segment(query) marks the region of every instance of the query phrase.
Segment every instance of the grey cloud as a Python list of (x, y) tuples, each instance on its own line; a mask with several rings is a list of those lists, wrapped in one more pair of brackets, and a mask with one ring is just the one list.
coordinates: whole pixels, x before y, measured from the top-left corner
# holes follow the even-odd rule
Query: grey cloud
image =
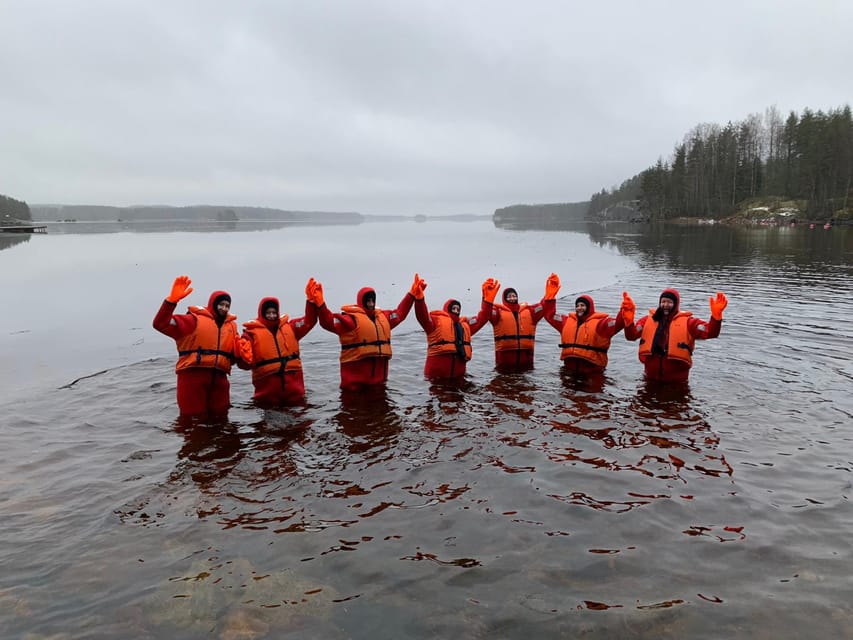
[(842, 81), (853, 47), (846, 33), (853, 11), (844, 2), (719, 2), (707, 8), (681, 2), (562, 3), (464, 2), (191, 2), (130, 5), (112, 2), (12, 2), (0, 7), (0, 101), (4, 116), (0, 129), (0, 191), (33, 202), (80, 202), (102, 204), (223, 202), (297, 208), (426, 213), (481, 212), (515, 202), (577, 201), (634, 174), (668, 153), (688, 130), (700, 122), (736, 121), (776, 103), (780, 110), (838, 107), (850, 100)]

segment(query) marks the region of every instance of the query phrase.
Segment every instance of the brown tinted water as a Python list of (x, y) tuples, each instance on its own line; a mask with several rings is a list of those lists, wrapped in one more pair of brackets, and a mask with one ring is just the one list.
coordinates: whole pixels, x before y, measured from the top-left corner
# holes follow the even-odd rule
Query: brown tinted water
[[(0, 253), (0, 267), (20, 273), (30, 259), (34, 270), (16, 292), (3, 345), (9, 363), (2, 407), (0, 478), (0, 637), (67, 638), (421, 638), (444, 637), (781, 638), (853, 636), (851, 529), (853, 492), (850, 305), (853, 301), (853, 234), (850, 230), (598, 227), (529, 231), (447, 224), (438, 230), (387, 225), (301, 236), (314, 250), (300, 257), (326, 281), (329, 304), (348, 304), (347, 258), (332, 270), (327, 263), (358, 232), (392, 240), (389, 258), (368, 275), (381, 283), (384, 271), (401, 272), (384, 296), (395, 304), (411, 279), (407, 251), (422, 261), (432, 307), (463, 282), (467, 312), (475, 305), (483, 272), (492, 272), (534, 301), (552, 268), (564, 278), (558, 309), (565, 313), (578, 292), (591, 290), (600, 311), (616, 312), (623, 289), (645, 310), (667, 285), (680, 289), (684, 307), (707, 318), (707, 296), (722, 289), (730, 298), (721, 338), (699, 344), (689, 387), (654, 387), (643, 382), (635, 344), (616, 336), (603, 380), (579, 380), (560, 376), (556, 331), (540, 323), (534, 372), (502, 376), (493, 372), (490, 329), (476, 335), (468, 380), (458, 387), (429, 385), (421, 376), (426, 341), (412, 316), (395, 331), (391, 381), (386, 392), (342, 400), (338, 388), (337, 344), (318, 327), (303, 342), (308, 405), (297, 410), (264, 412), (252, 406), (249, 375), (234, 373), (230, 422), (220, 425), (179, 424), (174, 404), (173, 346), (148, 327), (172, 276), (187, 270), (210, 282), (228, 279), (206, 256), (214, 254), (246, 282), (263, 270), (226, 258), (267, 244), (269, 234), (181, 234), (180, 241), (202, 249), (179, 260), (162, 250), (141, 266), (135, 251), (154, 240), (126, 234), (100, 235), (113, 249), (74, 236), (37, 238)], [(45, 240), (54, 255), (68, 254), (78, 269), (79, 291), (35, 263), (35, 243)], [(59, 306), (54, 311), (101, 340), (35, 314), (29, 296), (65, 301), (66, 295), (83, 309)], [(87, 275), (105, 261), (121, 276), (109, 313), (98, 308), (109, 282)], [(299, 314), (300, 273), (285, 308)], [(260, 275), (265, 295), (284, 273)], [(473, 245), (497, 246), (492, 264)], [(434, 252), (433, 263), (417, 254), (419, 244)], [(92, 251), (102, 256), (89, 273), (85, 265)], [(241, 321), (253, 316), (253, 303), (243, 303)]]

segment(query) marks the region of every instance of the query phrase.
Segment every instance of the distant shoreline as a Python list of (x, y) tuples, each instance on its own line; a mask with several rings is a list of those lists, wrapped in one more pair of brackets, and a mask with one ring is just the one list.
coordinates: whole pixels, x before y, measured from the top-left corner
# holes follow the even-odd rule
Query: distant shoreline
[(33, 220), (33, 224), (44, 225), (71, 225), (80, 224), (113, 225), (155, 224), (164, 225), (172, 224), (189, 225), (230, 225), (253, 224), (296, 225), (347, 225), (374, 222), (412, 222), (492, 220), (492, 214), (428, 215), (362, 215), (358, 218), (295, 218), (291, 219), (255, 218), (227, 220), (188, 218), (158, 219), (123, 219), (117, 220), (77, 219), (55, 220), (51, 219)]

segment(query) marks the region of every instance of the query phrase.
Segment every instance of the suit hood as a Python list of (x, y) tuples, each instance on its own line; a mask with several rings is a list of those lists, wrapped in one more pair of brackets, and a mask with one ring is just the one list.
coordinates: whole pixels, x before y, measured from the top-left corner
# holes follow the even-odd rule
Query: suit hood
[(585, 302), (587, 306), (587, 312), (583, 315), (582, 319), (585, 320), (590, 317), (595, 313), (595, 306), (594, 301), (589, 295), (585, 295), (585, 294), (577, 297), (575, 301), (576, 306), (578, 302)]
[(231, 297), (229, 293), (221, 290), (218, 290), (211, 293), (209, 299), (208, 303), (207, 308), (210, 313), (215, 316), (216, 314), (216, 305), (219, 300), (226, 297), (228, 301), (231, 302)]
[(264, 312), (266, 307), (274, 305), (276, 311), (281, 315), (279, 298), (273, 297), (263, 297), (258, 304), (258, 321), (262, 323), (269, 328), (275, 328), (278, 324), (278, 320), (271, 322), (266, 319)]
[[(444, 303), (443, 310), (450, 315), (455, 315), (450, 312), (450, 306), (454, 304), (459, 305), (461, 310), (461, 303), (455, 299), (449, 299)], [(460, 312), (459, 316), (461, 315), (461, 311)]]
[[(667, 323), (679, 312), (680, 302), (680, 295), (678, 291), (672, 288), (668, 288), (663, 290), (659, 298), (663, 298), (665, 297), (673, 300), (674, 304), (673, 309), (667, 317)], [(658, 307), (654, 312), (652, 316), (654, 320), (660, 322), (665, 317), (659, 303)]]
[(508, 287), (503, 290), (502, 295), (502, 301), (505, 306), (512, 311), (515, 312), (519, 311), (520, 305), (518, 302), (514, 303), (510, 303), (506, 301), (507, 296), (510, 292), (514, 293), (518, 296), (517, 292), (514, 288)]
[(374, 289), (370, 287), (363, 287), (358, 291), (357, 296), (357, 305), (366, 311), (368, 311), (364, 303), (364, 299), (367, 294), (373, 294), (374, 302), (376, 298), (376, 294)]
[(680, 303), (680, 294), (676, 289), (668, 288), (663, 290), (660, 296), (660, 298), (666, 297), (672, 299), (674, 303), (673, 313), (677, 313), (679, 311)]

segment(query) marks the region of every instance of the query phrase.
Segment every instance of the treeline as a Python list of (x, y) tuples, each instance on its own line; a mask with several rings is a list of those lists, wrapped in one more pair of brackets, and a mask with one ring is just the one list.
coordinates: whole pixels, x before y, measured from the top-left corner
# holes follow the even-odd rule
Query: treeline
[(4, 195), (0, 195), (0, 225), (5, 225), (7, 226), (16, 224), (20, 222), (31, 222), (31, 217), (30, 209), (26, 202), (15, 199)]
[(624, 181), (619, 187), (608, 190), (604, 190), (592, 195), (589, 204), (589, 211), (591, 215), (601, 215), (606, 213), (608, 218), (611, 211), (621, 208), (631, 209), (631, 212), (617, 217), (628, 219), (632, 218), (638, 212), (639, 200), (641, 196), (641, 174)]
[(853, 218), (853, 119), (849, 105), (827, 112), (805, 109), (800, 115), (793, 111), (784, 120), (775, 107), (768, 108), (763, 115), (754, 114), (742, 121), (725, 125), (703, 124), (694, 128), (675, 149), (669, 161), (659, 160), (656, 164), (611, 190), (605, 190), (591, 197), (590, 213), (599, 214), (615, 203), (634, 200), (643, 214), (654, 219), (681, 217), (727, 217), (742, 209), (751, 201), (797, 201), (801, 211), (813, 218)]
[(33, 205), (32, 209), (35, 219), (39, 221), (102, 222), (138, 222), (161, 221), (186, 222), (201, 221), (262, 221), (303, 222), (361, 222), (362, 216), (357, 213), (342, 213), (287, 211), (278, 209), (258, 207), (225, 207), (210, 205), (204, 205), (180, 207), (164, 206), (147, 206), (125, 207), (87, 205)]

